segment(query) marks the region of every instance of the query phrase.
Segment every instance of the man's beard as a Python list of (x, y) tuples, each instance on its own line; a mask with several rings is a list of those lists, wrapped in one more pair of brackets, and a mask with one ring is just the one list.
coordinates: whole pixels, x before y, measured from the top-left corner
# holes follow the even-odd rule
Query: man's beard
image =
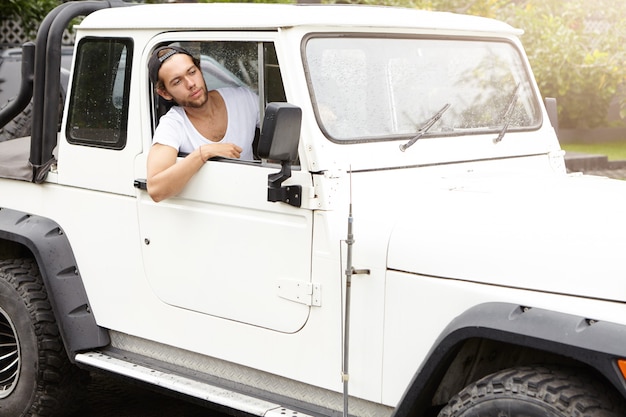
[(208, 93), (205, 86), (201, 88), (202, 94), (195, 99), (186, 99), (178, 101), (177, 102), (178, 105), (184, 107), (199, 108), (205, 105), (208, 99)]

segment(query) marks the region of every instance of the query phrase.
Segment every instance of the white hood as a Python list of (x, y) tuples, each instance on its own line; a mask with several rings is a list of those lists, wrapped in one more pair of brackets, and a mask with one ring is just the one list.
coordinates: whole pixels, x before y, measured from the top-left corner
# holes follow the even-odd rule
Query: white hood
[(536, 179), (516, 178), (465, 181), (415, 201), (395, 224), (391, 233), (388, 250), (388, 268), (424, 275), (612, 300), (626, 301), (626, 182), (590, 176), (556, 176)]

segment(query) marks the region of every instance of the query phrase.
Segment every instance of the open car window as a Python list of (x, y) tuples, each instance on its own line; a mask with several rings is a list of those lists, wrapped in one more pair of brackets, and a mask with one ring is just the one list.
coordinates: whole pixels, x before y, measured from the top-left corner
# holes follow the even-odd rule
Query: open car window
[[(242, 86), (250, 89), (259, 96), (262, 121), (264, 107), (270, 102), (282, 102), (286, 101), (282, 79), (273, 42), (239, 41), (179, 41), (170, 44), (183, 47), (199, 59), (201, 68), (208, 90), (218, 89), (223, 87)], [(153, 126), (158, 125), (158, 120), (173, 104), (160, 99), (157, 94), (153, 92), (153, 100), (155, 104), (155, 117)]]

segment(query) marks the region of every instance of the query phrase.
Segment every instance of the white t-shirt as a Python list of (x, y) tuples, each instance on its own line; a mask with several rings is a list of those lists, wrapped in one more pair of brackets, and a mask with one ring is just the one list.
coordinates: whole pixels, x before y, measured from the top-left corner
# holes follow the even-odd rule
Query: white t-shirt
[(244, 160), (253, 160), (252, 144), (255, 134), (255, 130), (259, 123), (259, 104), (257, 95), (245, 87), (227, 87), (215, 90), (222, 96), (226, 106), (228, 120), (226, 133), (222, 139), (217, 142), (207, 139), (198, 132), (189, 119), (182, 107), (175, 105), (161, 118), (153, 137), (153, 143), (158, 143), (170, 146), (184, 153), (190, 153), (200, 145), (220, 143), (232, 143), (240, 146), (243, 150), (240, 158)]

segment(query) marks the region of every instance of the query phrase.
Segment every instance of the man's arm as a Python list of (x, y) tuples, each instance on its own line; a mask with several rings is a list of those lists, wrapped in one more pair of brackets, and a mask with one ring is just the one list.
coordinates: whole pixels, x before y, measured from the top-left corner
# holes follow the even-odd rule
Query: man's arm
[(147, 163), (147, 185), (148, 193), (156, 203), (179, 193), (191, 178), (203, 165), (209, 159), (216, 156), (231, 158), (239, 158), (242, 150), (239, 146), (228, 143), (203, 145), (192, 152), (177, 164), (178, 151), (174, 148), (163, 144), (155, 143), (150, 150)]

